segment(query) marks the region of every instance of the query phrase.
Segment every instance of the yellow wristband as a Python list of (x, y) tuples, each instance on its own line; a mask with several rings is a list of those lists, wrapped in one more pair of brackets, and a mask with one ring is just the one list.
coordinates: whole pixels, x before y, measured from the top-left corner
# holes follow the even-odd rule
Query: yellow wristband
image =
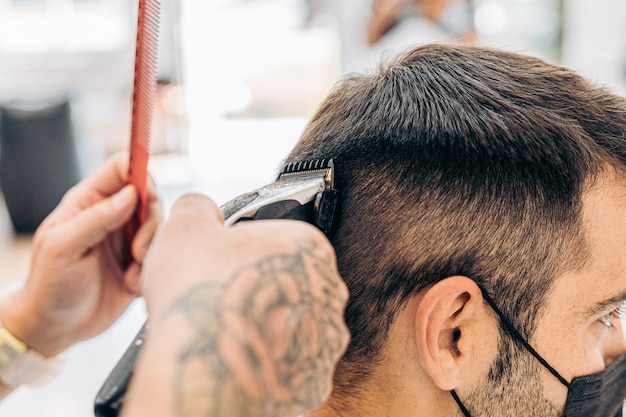
[(54, 358), (45, 359), (41, 354), (29, 349), (25, 343), (18, 339), (5, 328), (0, 328), (0, 381), (6, 385), (12, 387), (16, 387), (23, 384), (35, 385), (45, 381), (57, 373), (60, 369), (58, 361)]
[[(24, 352), (27, 350), (27, 345), (23, 342), (10, 333), (6, 328), (0, 328), (0, 346), (7, 344), (11, 349), (22, 352)], [(0, 356), (0, 364), (6, 361)], [(0, 354), (3, 352), (0, 350)]]

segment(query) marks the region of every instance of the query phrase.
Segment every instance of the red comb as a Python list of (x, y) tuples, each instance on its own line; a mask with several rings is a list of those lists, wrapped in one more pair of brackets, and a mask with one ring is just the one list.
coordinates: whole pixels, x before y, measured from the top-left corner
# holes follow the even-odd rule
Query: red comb
[(157, 86), (157, 65), (160, 0), (139, 0), (138, 7), (137, 30), (132, 107), (132, 117), (129, 174), (129, 182), (134, 185), (138, 193), (139, 200), (137, 208), (131, 220), (127, 225), (128, 249), (127, 259), (131, 261), (130, 245), (138, 229), (144, 221), (147, 213), (147, 168), (149, 156), (152, 118)]

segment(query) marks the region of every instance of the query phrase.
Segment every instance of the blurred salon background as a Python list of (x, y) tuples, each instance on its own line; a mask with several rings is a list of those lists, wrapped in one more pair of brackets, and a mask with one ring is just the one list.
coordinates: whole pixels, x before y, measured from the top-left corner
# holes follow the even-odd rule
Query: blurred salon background
[[(571, 67), (592, 80), (626, 95), (626, 2), (620, 0), (162, 0), (157, 99), (153, 121), (150, 170), (167, 211), (177, 196), (188, 191), (204, 192), (220, 203), (273, 180), (282, 161), (298, 138), (308, 118), (336, 80), (349, 72), (367, 71), (409, 45), (437, 41), (475, 43), (530, 54)], [(0, 0), (0, 292), (9, 291), (22, 283), (28, 271), (32, 233), (44, 216), (57, 204), (62, 194), (113, 153), (129, 147), (137, 0)], [(93, 401), (101, 385), (145, 319), (144, 305), (138, 299), (111, 330), (68, 351), (63, 370), (56, 379), (40, 387), (22, 387), (0, 404), (0, 416), (36, 417), (92, 417)]]

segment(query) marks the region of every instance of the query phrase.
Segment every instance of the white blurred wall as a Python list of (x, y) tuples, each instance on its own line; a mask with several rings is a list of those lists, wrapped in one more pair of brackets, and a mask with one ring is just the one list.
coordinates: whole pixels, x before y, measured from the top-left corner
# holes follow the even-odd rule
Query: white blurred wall
[(562, 64), (577, 70), (588, 78), (600, 83), (605, 84), (621, 94), (626, 95), (626, 0), (565, 0), (564, 17), (565, 22), (562, 55)]

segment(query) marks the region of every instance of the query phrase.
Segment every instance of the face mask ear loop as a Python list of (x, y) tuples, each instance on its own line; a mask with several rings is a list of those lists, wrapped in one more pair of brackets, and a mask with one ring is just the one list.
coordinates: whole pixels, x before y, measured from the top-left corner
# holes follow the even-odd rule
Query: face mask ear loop
[(495, 303), (483, 288), (479, 284), (479, 287), (486, 301), (497, 314), (506, 328), (528, 351), (532, 355), (551, 373), (564, 385), (569, 388), (571, 384), (561, 376), (546, 360), (541, 357), (519, 332), (509, 319), (502, 313)]
[(450, 393), (465, 417), (471, 417), (471, 415), (467, 409), (463, 404), (459, 398), (455, 390), (451, 390)]

